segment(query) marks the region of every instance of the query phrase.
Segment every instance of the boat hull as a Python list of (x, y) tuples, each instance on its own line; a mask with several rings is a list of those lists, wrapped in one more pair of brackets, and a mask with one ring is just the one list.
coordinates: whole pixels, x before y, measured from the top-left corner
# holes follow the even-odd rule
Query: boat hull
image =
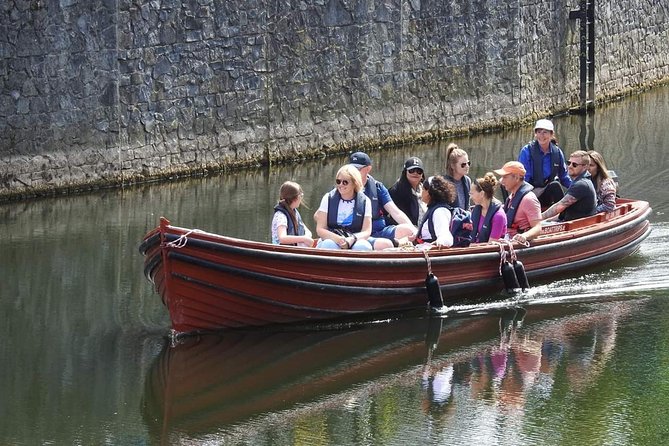
[[(500, 274), (501, 245), (494, 243), (473, 245), (467, 248), (432, 249), (427, 252), (398, 250), (378, 252), (337, 251), (281, 246), (232, 238), (173, 226), (164, 218), (161, 224), (147, 235), (140, 249), (145, 256), (145, 273), (169, 310), (173, 329), (178, 333), (334, 319), (423, 308), (428, 306), (425, 280), (429, 270), (436, 276), (446, 305), (480, 297), (483, 292), (505, 289)], [(615, 212), (550, 226), (528, 247), (515, 246), (515, 253), (532, 281), (567, 275), (622, 258), (634, 252), (650, 232), (648, 217), (651, 211), (647, 201), (620, 200)]]

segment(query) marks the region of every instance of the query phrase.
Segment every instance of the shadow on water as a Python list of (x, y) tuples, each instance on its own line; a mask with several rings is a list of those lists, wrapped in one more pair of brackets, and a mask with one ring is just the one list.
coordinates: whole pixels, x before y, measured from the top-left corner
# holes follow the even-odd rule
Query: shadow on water
[[(304, 418), (357, 405), (390, 389), (402, 393), (408, 388), (417, 395), (424, 414), (448, 417), (454, 415), (453, 386), (466, 386), (475, 399), (494, 400), (501, 406), (522, 407), (529, 388), (540, 385), (540, 375), (552, 377), (561, 365), (572, 368), (570, 390), (581, 390), (600, 371), (615, 343), (617, 322), (643, 303), (638, 301), (599, 305), (548, 305), (489, 312), (484, 316), (461, 318), (423, 317), (372, 324), (349, 330), (275, 331), (234, 332), (188, 338), (173, 347), (167, 343), (148, 371), (141, 408), (153, 440), (162, 444), (206, 439), (225, 443), (238, 435), (263, 437), (281, 426), (292, 428)], [(579, 347), (579, 336), (595, 333), (595, 338), (583, 338), (589, 345)], [(582, 357), (584, 347), (589, 356)]]

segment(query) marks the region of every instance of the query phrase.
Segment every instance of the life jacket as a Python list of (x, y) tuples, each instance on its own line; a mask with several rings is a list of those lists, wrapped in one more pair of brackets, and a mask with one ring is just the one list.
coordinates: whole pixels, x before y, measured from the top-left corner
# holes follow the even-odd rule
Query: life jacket
[(544, 187), (556, 177), (564, 167), (561, 166), (560, 155), (560, 149), (552, 142), (550, 143), (549, 148), (551, 160), (551, 171), (549, 177), (545, 178), (543, 170), (543, 153), (538, 142), (537, 141), (533, 141), (530, 146), (530, 156), (532, 163), (532, 169), (531, 184), (535, 187)]
[(303, 222), (299, 213), (296, 208), (294, 211), (296, 219), (299, 227), (295, 229), (293, 220), (288, 211), (285, 207), (280, 204), (278, 204), (274, 207), (274, 211), (283, 213), (287, 219), (287, 235), (295, 235), (300, 236), (305, 235), (305, 231)]
[(335, 189), (329, 193), (327, 223), (329, 229), (333, 229), (342, 228), (354, 233), (362, 231), (362, 229), (365, 213), (365, 195), (361, 192), (357, 193), (354, 199), (355, 201), (353, 209), (353, 219), (350, 226), (342, 226), (337, 223), (338, 208), (341, 197), (340, 193)]
[(507, 228), (515, 228), (518, 232), (522, 232), (518, 226), (514, 224), (514, 219), (521, 201), (526, 194), (532, 191), (532, 186), (524, 181), (521, 186), (516, 192), (511, 200), (507, 199), (504, 205), (504, 210), (507, 216)]
[(481, 218), (482, 207), (479, 205), (475, 205), (471, 213), (471, 217), (473, 226), (471, 236), (471, 241), (483, 243), (489, 241), (493, 217), (501, 207), (501, 203), (494, 201), (490, 204), (489, 208), (479, 232), (479, 222)]
[(453, 247), (466, 247), (470, 245), (472, 238), (473, 225), (470, 211), (457, 207), (453, 207), (444, 203), (439, 203), (429, 206), (418, 226), (418, 233), (421, 234), (423, 225), (427, 221), (430, 240), (422, 239), (423, 242), (434, 242), (437, 238), (434, 227), (432, 216), (436, 210), (441, 207), (447, 208), (451, 213), (451, 218), (449, 230), (453, 236)]
[(422, 229), (425, 223), (429, 224), (428, 225), (428, 230), (431, 238), (427, 239), (423, 238), (421, 242), (430, 243), (436, 240), (437, 236), (435, 232), (434, 225), (432, 217), (435, 211), (440, 208), (446, 208), (450, 210), (453, 208), (444, 203), (436, 203), (434, 204), (428, 205), (428, 208), (418, 225), (418, 235), (422, 234)]
[[(465, 175), (460, 180), (462, 184), (465, 198), (465, 206), (467, 209), (470, 195), (471, 183), (471, 179)], [(448, 203), (448, 205), (454, 208), (459, 208), (459, 203), (458, 196), (456, 196), (453, 202)], [(443, 177), (455, 185), (457, 190), (456, 180), (450, 175), (444, 174)]]
[(372, 221), (378, 220), (384, 217), (384, 213), (383, 209), (379, 207), (378, 192), (378, 186), (376, 180), (370, 175), (367, 176), (367, 181), (364, 188), (364, 194), (370, 199), (371, 203)]

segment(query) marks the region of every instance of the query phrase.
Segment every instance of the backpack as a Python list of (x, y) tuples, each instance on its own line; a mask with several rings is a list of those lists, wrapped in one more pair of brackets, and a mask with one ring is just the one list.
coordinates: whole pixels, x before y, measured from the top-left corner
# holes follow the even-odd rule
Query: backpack
[(454, 208), (450, 208), (452, 216), (451, 217), (450, 231), (453, 236), (453, 247), (465, 247), (469, 246), (472, 240), (472, 236), (473, 226), (471, 212), (458, 207)]

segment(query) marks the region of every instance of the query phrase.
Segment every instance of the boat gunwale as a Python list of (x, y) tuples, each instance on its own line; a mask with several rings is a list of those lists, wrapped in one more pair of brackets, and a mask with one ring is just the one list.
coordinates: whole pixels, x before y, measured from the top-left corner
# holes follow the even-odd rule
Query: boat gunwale
[[(324, 263), (338, 265), (395, 266), (421, 264), (426, 261), (422, 251), (358, 252), (327, 250), (317, 250), (310, 248), (298, 248), (288, 251), (262, 248), (278, 246), (267, 243), (250, 241), (199, 231), (188, 234), (189, 230), (169, 225), (168, 230), (184, 231), (184, 234), (178, 235), (172, 232), (165, 232), (165, 238), (167, 242), (175, 241), (186, 235), (187, 240), (184, 247), (190, 246), (194, 249), (231, 252), (249, 256), (277, 259), (290, 259), (296, 262)], [(645, 221), (652, 210), (648, 207), (636, 209), (643, 212), (633, 217), (638, 212), (631, 211), (608, 221), (561, 233), (559, 240), (544, 238), (527, 247), (515, 243), (514, 248), (520, 258), (541, 251), (550, 252), (559, 249), (563, 249), (574, 242), (591, 242), (625, 232)], [(452, 248), (428, 250), (430, 261), (439, 265), (462, 262), (464, 258), (468, 261), (485, 261), (500, 255), (500, 243), (489, 243), (465, 248)], [(632, 217), (621, 225), (617, 218)], [(210, 236), (216, 240), (210, 240), (196, 237), (203, 235)], [(342, 252), (350, 255), (334, 255)], [(169, 247), (170, 251), (181, 249)], [(230, 241), (246, 243), (230, 243)]]

